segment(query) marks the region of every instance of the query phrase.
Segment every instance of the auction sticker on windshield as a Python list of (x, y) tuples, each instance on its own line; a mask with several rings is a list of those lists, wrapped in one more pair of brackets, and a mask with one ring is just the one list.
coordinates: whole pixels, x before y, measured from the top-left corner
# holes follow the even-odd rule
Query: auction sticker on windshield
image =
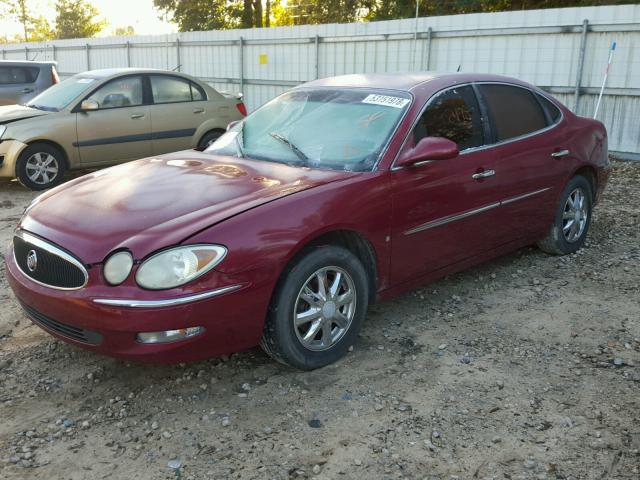
[(375, 94), (371, 94), (362, 100), (363, 103), (365, 103), (386, 106), (397, 108), (402, 108), (409, 103), (410, 100), (406, 98), (384, 95)]

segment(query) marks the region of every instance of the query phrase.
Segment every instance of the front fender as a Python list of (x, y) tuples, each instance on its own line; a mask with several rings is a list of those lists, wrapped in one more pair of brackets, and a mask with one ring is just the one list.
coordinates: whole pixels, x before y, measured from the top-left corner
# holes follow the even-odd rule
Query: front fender
[(250, 270), (267, 268), (277, 277), (292, 258), (312, 241), (331, 231), (346, 230), (357, 232), (369, 242), (375, 251), (379, 285), (387, 285), (390, 251), (391, 205), (387, 191), (389, 187), (388, 176), (384, 173), (365, 173), (339, 181), (296, 193), (259, 206), (224, 221), (188, 239), (188, 243), (220, 243), (228, 248), (227, 258), (215, 269), (221, 272), (233, 274)]

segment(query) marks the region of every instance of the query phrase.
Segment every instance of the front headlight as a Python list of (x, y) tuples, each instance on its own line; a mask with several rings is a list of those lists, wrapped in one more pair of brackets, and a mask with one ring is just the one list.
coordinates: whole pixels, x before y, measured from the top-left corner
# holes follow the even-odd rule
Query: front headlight
[(210, 270), (222, 261), (226, 255), (227, 249), (220, 245), (191, 245), (174, 248), (157, 253), (142, 263), (136, 274), (136, 282), (140, 287), (153, 290), (168, 289), (182, 285), (196, 279)]

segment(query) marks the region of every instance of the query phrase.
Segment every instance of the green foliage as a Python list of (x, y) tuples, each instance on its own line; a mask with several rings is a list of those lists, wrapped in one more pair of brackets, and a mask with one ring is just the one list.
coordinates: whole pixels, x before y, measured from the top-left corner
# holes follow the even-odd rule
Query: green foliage
[(175, 22), (178, 26), (180, 31), (195, 31), (240, 28), (242, 24), (243, 3), (247, 3), (240, 0), (154, 0), (154, 5), (162, 12), (165, 19)]
[(135, 35), (135, 31), (133, 26), (120, 26), (122, 27), (117, 27), (114, 32), (115, 37), (116, 36), (131, 36)]
[(92, 37), (102, 31), (107, 24), (106, 20), (97, 19), (99, 12), (93, 5), (84, 0), (58, 0), (55, 5), (56, 15), (56, 38), (61, 39)]

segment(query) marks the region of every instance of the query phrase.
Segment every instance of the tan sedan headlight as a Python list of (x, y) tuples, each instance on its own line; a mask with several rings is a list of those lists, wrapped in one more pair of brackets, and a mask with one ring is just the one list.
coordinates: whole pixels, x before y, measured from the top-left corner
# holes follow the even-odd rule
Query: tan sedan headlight
[(228, 250), (222, 245), (191, 245), (174, 248), (157, 253), (142, 263), (136, 274), (136, 282), (140, 287), (153, 290), (170, 289), (187, 283), (201, 276), (213, 268), (223, 260)]
[(110, 255), (104, 265), (103, 272), (104, 277), (110, 285), (119, 285), (127, 278), (133, 266), (133, 256), (127, 251), (121, 251)]

